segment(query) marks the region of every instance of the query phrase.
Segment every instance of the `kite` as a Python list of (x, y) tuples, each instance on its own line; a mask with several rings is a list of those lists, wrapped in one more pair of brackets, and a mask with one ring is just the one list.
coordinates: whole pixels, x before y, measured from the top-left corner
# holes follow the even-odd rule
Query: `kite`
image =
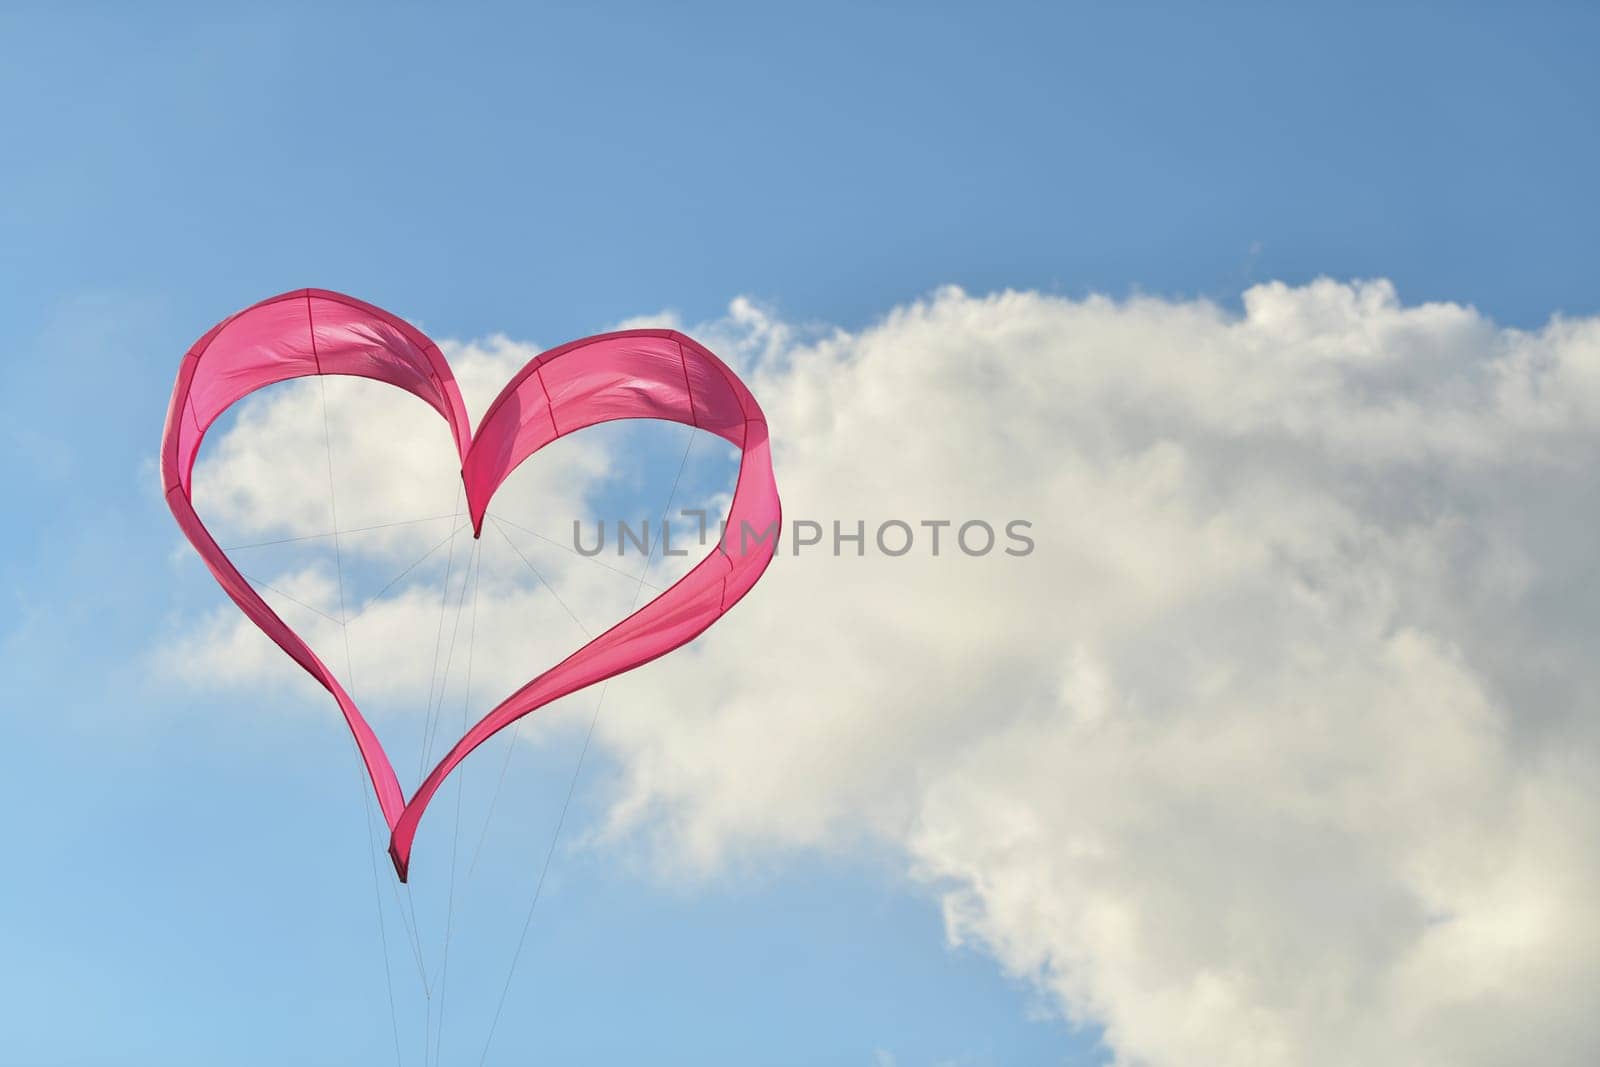
[[(382, 309), (334, 291), (302, 289), (272, 297), (221, 321), (189, 348), (180, 365), (164, 429), (160, 458), (164, 493), (179, 526), (222, 588), (248, 618), (334, 697), (352, 734), (390, 833), (389, 853), (400, 881), (406, 880), (417, 824), (442, 782), (473, 750), (506, 726), (563, 696), (640, 666), (695, 639), (746, 595), (763, 573), (776, 550), (781, 514), (764, 414), (748, 388), (719, 358), (692, 338), (671, 329), (634, 329), (587, 337), (543, 352), (522, 368), (491, 403), (475, 431), (470, 425), (454, 376), (438, 347), (413, 326)], [(198, 451), (207, 431), (229, 407), (258, 389), (292, 379), (319, 375), (357, 376), (396, 386), (422, 399), (447, 422), (456, 448), (474, 537), (481, 536), (485, 513), (498, 487), (520, 464), (554, 440), (587, 427), (622, 419), (668, 420), (713, 433), (740, 449), (740, 464), (725, 538), (690, 571), (647, 604), (513, 692), (468, 729), (407, 798), (382, 744), (340, 682), (300, 636), (278, 616), (228, 559), (196, 513), (190, 486)]]

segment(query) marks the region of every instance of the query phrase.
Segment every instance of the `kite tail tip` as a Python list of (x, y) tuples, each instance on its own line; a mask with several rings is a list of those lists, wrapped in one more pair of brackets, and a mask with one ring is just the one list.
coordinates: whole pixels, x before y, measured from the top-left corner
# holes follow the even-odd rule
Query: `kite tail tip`
[(465, 493), (470, 521), (472, 526), (474, 539), (481, 539), (483, 525), (486, 518), (488, 502), (484, 501), (479, 505), (474, 503), (473, 489), (469, 481), (465, 463), (461, 471), (462, 486)]
[(400, 883), (406, 883), (408, 879), (408, 859), (401, 856), (395, 843), (391, 842), (388, 851)]

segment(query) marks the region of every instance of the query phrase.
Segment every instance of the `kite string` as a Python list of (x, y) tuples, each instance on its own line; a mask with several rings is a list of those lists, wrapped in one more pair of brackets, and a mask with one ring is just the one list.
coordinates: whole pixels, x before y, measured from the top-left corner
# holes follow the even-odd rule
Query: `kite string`
[[(433, 662), (430, 674), (430, 686), (419, 747), (419, 780), (426, 765), (433, 727), (436, 691), (441, 710), (448, 688), (449, 671), (459, 626), (460, 606), (453, 626), (449, 654), (445, 661), (442, 678), (440, 671), (440, 654), (443, 643), (443, 628), (448, 606), (455, 545), (455, 536), (464, 525), (452, 532), (445, 574), (441, 589), (441, 605), (437, 627)], [(430, 990), (426, 999), (424, 1042), (424, 1067), (427, 1065), (433, 1044), (433, 1004)], [(452, 522), (459, 518), (463, 499), (463, 486), (458, 484), (453, 495), (453, 509)], [(470, 553), (478, 547), (475, 542), (469, 549), (469, 565), (464, 567), (462, 583), (462, 599), (465, 597), (467, 582), (470, 577)], [(405, 883), (407, 900), (412, 901), (413, 917), (415, 913), (410, 880)], [(420, 924), (417, 932), (420, 940)]]
[(240, 571), (241, 576), (258, 588), (267, 590), (280, 596), (286, 600), (337, 625), (343, 625), (341, 620), (299, 599), (266, 581)]
[[(609, 564), (599, 558), (598, 554), (587, 554), (573, 546), (516, 522), (500, 514), (486, 512), (487, 516), (494, 519), (497, 523), (516, 529), (560, 548), (568, 553), (602, 568), (631, 579), (637, 577), (631, 573)], [(660, 592), (664, 588), (646, 581), (646, 587)]]
[(406, 567), (365, 603), (348, 621), (352, 623), (360, 618), (378, 602), (386, 593), (420, 565), (425, 562), (440, 548), (466, 528), (466, 524), (461, 524), (454, 529), (443, 539), (436, 543), (421, 556)]
[[(468, 871), (469, 879), (473, 876), (502, 792), (511, 759), (525, 719), (519, 718), (514, 725), (507, 744), (498, 777)], [(490, 518), (501, 536), (534, 575), (551, 593), (566, 611), (587, 639), (592, 639), (592, 635), (553, 586), (506, 533), (499, 518), (491, 514)]]
[[(271, 583), (241, 571), (242, 576), (258, 588), (266, 590), (336, 625), (346, 627), (363, 617), (391, 589), (448, 543), (453, 544), (453, 539), (468, 525), (462, 523), (406, 566), (358, 609), (343, 620), (301, 600)], [(425, 998), (432, 999), (410, 883), (404, 883), (404, 898), (396, 884), (390, 883)], [(316, 534), (278, 539), (234, 546), (224, 551), (232, 551), (341, 537), (348, 534), (416, 525), (447, 519), (460, 519), (459, 487), (454, 513), (411, 520), (403, 520)], [(363, 782), (362, 793), (367, 809), (369, 845), (377, 847), (371, 823), (372, 813)], [(336, 563), (339, 567), (342, 601), (342, 546), (336, 544)], [(347, 648), (346, 662), (353, 692), (353, 673)], [(336, 504), (330, 491), (330, 511), (337, 516)], [(430, 685), (438, 684), (436, 671)]]
[[(399, 915), (405, 932), (425, 999), (431, 999), (431, 991), (409, 882), (405, 883), (403, 899), (397, 883), (391, 882), (391, 888)], [(456, 536), (466, 525), (462, 524), (403, 569), (357, 611), (347, 619), (343, 625), (347, 626), (361, 618), (370, 609), (392, 588)], [(413, 523), (392, 523), (364, 529), (386, 528), (390, 526), (409, 525)], [(370, 836), (372, 828), (369, 824), (369, 843), (375, 844), (375, 837)], [(440, 518), (459, 518), (459, 504), (455, 516), (440, 516)], [(280, 594), (289, 597), (284, 591), (273, 589)], [(318, 611), (331, 621), (339, 621)], [(317, 610), (301, 604), (311, 610)]]
[[(464, 779), (458, 775), (449, 885), (443, 954), (440, 976), (440, 999), (438, 1007), (439, 1018), (435, 1036), (434, 1063), (441, 1063), (449, 959), (452, 935), (459, 839)], [(471, 685), (475, 652), (475, 633), (481, 587), (482, 541), (477, 540), (474, 548), (472, 605), (467, 646), (467, 661), (463, 687), (462, 716), (462, 733), (466, 732), (469, 726)]]
[[(440, 648), (442, 644), (444, 620), (448, 602), (449, 584), (453, 567), (455, 539), (453, 534), (451, 538), (445, 575), (441, 593), (441, 605), (436, 635), (434, 658), (430, 676), (430, 687), (423, 729), (423, 743), (418, 747), (422, 749), (419, 759), (418, 777), (420, 782), (426, 766), (426, 744), (432, 712), (435, 683), (438, 678)], [(454, 498), (454, 511), (452, 521), (459, 516), (463, 489), (458, 485)]]
[(488, 515), (490, 519), (503, 538), (517, 556), (528, 568), (539, 582), (545, 586), (588, 640), (594, 637), (583, 624), (571, 607), (560, 595), (553, 585), (510, 538), (506, 533), (498, 516)]
[[(357, 774), (364, 802), (365, 822), (369, 838), (369, 862), (372, 868), (374, 896), (383, 954), (385, 979), (397, 1067), (402, 1063), (389, 950), (375, 857), (376, 844), (372, 827), (371, 804), (366, 784), (357, 770)], [(318, 374), (324, 430), (332, 528), (335, 532), (339, 529), (332, 449), (325, 383), (322, 375)], [(333, 537), (338, 582), (340, 627), (343, 638), (349, 687), (353, 694), (355, 687), (347, 624), (339, 538), (336, 532)]]
[[(526, 940), (559, 840), (592, 739), (609, 685), (609, 678), (601, 687), (569, 785), (537, 880), (529, 907), (496, 1008), (479, 1062), (480, 1067), (486, 1062)], [(662, 533), (664, 546), (665, 525), (695, 439), (695, 430), (691, 428), (684, 452), (662, 515)], [(655, 542), (652, 538), (651, 547), (639, 576), (630, 613), (637, 606), (655, 551)]]
[(437, 521), (447, 518), (459, 517), (459, 508), (456, 516), (442, 515), (410, 520), (402, 520), (324, 533), (288, 537), (224, 547), (222, 551), (229, 552), (315, 540), (325, 539), (347, 534), (358, 533)]
[[(449, 674), (453, 665), (454, 650), (458, 642), (460, 621), (464, 612), (466, 597), (471, 581), (470, 571), (472, 555), (464, 572), (449, 644), (446, 651), (444, 670), (438, 686), (437, 699), (425, 725), (423, 756), (424, 767), (431, 757), (434, 742), (437, 738), (443, 715), (443, 707), (447, 694)], [(474, 551), (478, 544), (475, 540)]]

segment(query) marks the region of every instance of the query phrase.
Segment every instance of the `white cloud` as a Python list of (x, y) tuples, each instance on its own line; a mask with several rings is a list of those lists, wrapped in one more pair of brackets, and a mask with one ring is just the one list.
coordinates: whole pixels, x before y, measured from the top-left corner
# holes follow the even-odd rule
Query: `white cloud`
[[(774, 848), (893, 847), (945, 907), (950, 934), (1036, 982), (1073, 1018), (1104, 1024), (1107, 1044), (1125, 1064), (1409, 1064), (1592, 1063), (1600, 1056), (1589, 991), (1600, 985), (1600, 750), (1590, 638), (1600, 582), (1592, 531), (1600, 506), (1590, 473), (1600, 447), (1600, 320), (1555, 321), (1537, 333), (1510, 331), (1459, 305), (1402, 306), (1387, 282), (1253, 287), (1239, 316), (1207, 303), (941, 291), (856, 334), (795, 329), (745, 301), (695, 333), (744, 367), (774, 426), (780, 486), (790, 518), (1032, 520), (1033, 555), (781, 556), (754, 594), (702, 641), (618, 682), (600, 734), (622, 771), (608, 832), (635, 837), (677, 870), (709, 877), (733, 857)], [(222, 499), (230, 517), (261, 526), (274, 508), (297, 531), (327, 521), (243, 446), (216, 445), (218, 483), (242, 478), (250, 496)], [(528, 496), (579, 509), (610, 465), (603, 455), (545, 475)], [(450, 353), (460, 366), (480, 359), (489, 392), (529, 350), (499, 341)], [(611, 579), (571, 557), (551, 563), (568, 603), (588, 604)], [(391, 608), (395, 634), (437, 617), (437, 577)], [(350, 490), (353, 516), (411, 488), (376, 481)], [(417, 684), (377, 643), (363, 672)], [(531, 585), (487, 609), (510, 612)]]

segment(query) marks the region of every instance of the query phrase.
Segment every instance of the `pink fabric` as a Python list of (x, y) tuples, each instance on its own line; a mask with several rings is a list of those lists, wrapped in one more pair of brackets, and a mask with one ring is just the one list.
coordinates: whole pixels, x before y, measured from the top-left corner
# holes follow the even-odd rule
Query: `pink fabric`
[[(436, 345), (409, 324), (372, 305), (330, 291), (307, 289), (272, 297), (221, 322), (191, 347), (180, 367), (162, 439), (162, 472), (166, 498), (181, 528), (224, 590), (254, 623), (333, 695), (357, 743), (392, 837), (389, 850), (400, 879), (406, 879), (413, 837), (428, 803), (447, 776), (477, 747), (502, 728), (554, 700), (665, 654), (698, 636), (747, 593), (772, 559), (777, 538), (758, 536), (782, 520), (763, 413), (749, 390), (715, 355), (684, 334), (668, 330), (628, 330), (578, 340), (543, 353), (518, 372), (490, 406), (474, 435), (452, 373)], [(740, 470), (728, 517), (728, 537), (688, 574), (647, 604), (506, 698), (459, 739), (408, 800), (379, 740), (330, 670), (239, 574), (200, 521), (191, 498), (192, 471), (204, 433), (232, 403), (269, 384), (319, 373), (362, 376), (400, 387), (424, 400), (447, 421), (459, 454), (474, 535), (479, 536), (491, 496), (517, 466), (552, 440), (585, 427), (617, 419), (650, 418), (679, 422), (716, 433), (742, 450)], [(740, 537), (747, 522), (754, 536)]]

